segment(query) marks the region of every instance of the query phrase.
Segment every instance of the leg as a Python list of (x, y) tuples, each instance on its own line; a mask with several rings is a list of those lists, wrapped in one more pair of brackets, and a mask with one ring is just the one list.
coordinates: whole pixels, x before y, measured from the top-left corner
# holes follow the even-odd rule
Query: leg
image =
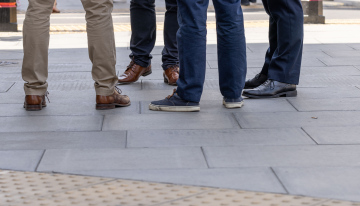
[(195, 102), (199, 102), (202, 94), (206, 68), (206, 36), (207, 32), (206, 29), (207, 9), (209, 1), (207, 0), (178, 0), (178, 13), (179, 29), (177, 33), (177, 38), (179, 51), (180, 71), (179, 79), (177, 82), (178, 86), (177, 91), (180, 97), (185, 100)]
[(269, 66), (268, 78), (277, 81), (290, 84), (298, 84), (299, 80), (302, 56), (303, 42), (303, 10), (299, 0), (276, 0), (268, 3), (268, 8), (270, 13), (277, 25), (277, 47), (272, 56)]
[(274, 53), (277, 48), (277, 24), (275, 20), (270, 15), (269, 22), (269, 47), (267, 51), (266, 50), (265, 61), (262, 70), (260, 73), (266, 76), (268, 76), (268, 71), (271, 60)]
[(92, 73), (93, 78), (95, 82), (95, 89), (97, 95), (101, 95), (108, 96), (114, 94), (114, 88), (117, 83), (118, 79), (116, 73), (115, 67), (116, 61), (116, 55), (114, 35), (113, 25), (111, 13), (112, 11), (113, 5), (112, 1), (108, 0), (81, 0), (86, 13), (87, 29), (88, 39), (89, 55), (90, 59), (93, 64)]
[(218, 64), (220, 89), (222, 94), (225, 98), (234, 99), (241, 97), (241, 94), (244, 87), (247, 69), (246, 56), (246, 47), (243, 15), (241, 7), (241, 0), (213, 0), (216, 13), (217, 29)]
[(47, 83), (48, 73), (48, 59), (49, 37), (50, 17), (52, 10), (54, 0), (29, 0), (29, 4), (24, 22), (23, 31), (23, 38), (24, 56), (22, 68), (22, 75), (23, 79), (26, 83), (24, 85), (25, 95), (43, 95), (46, 93), (48, 85)]
[(154, 47), (156, 39), (156, 23), (155, 4), (155, 0), (131, 0), (130, 11), (131, 22), (132, 36), (131, 34), (130, 48), (132, 52), (129, 56), (134, 59), (134, 62), (142, 67), (147, 67), (151, 64), (151, 60), (152, 56), (150, 54)]
[(168, 66), (173, 65), (178, 65), (179, 63), (178, 54), (178, 50), (176, 38), (176, 34), (179, 28), (178, 22), (177, 19), (177, 1), (175, 0), (165, 0), (166, 4), (166, 9), (164, 27), (164, 41), (165, 45), (162, 54), (163, 69), (166, 70)]

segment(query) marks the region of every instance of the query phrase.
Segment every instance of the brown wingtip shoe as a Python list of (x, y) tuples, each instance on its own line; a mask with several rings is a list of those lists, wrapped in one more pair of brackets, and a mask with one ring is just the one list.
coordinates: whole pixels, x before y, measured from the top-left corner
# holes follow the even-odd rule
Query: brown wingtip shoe
[(152, 73), (151, 66), (150, 64), (148, 67), (143, 67), (137, 64), (133, 61), (131, 61), (126, 70), (119, 78), (118, 82), (122, 84), (127, 84), (135, 82), (141, 77), (139, 76), (147, 76), (151, 74)]
[(48, 92), (44, 95), (27, 95), (25, 96), (24, 107), (27, 111), (37, 111), (42, 110), (43, 107), (46, 107), (46, 102), (45, 97), (48, 93)]
[(172, 66), (168, 66), (166, 70), (165, 70), (163, 74), (164, 80), (164, 82), (170, 85), (176, 86), (178, 84), (176, 83), (179, 77), (179, 66), (177, 65), (170, 65)]
[(121, 95), (121, 91), (119, 88), (115, 87), (115, 90), (113, 95), (106, 96), (100, 95), (96, 95), (96, 109), (98, 110), (102, 110), (113, 109), (117, 107), (124, 107), (129, 106), (131, 105), (130, 98), (126, 95)]

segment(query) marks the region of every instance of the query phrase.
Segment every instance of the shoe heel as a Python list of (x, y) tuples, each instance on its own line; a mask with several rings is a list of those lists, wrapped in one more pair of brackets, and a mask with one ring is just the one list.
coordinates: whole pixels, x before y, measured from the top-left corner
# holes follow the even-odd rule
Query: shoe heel
[(293, 90), (295, 91), (291, 91), (284, 93), (286, 94), (281, 95), (284, 97), (296, 97), (297, 95), (297, 90)]
[(39, 105), (30, 105), (24, 104), (24, 107), (26, 111), (37, 111), (42, 110), (43, 106), (41, 104)]
[(168, 83), (168, 81), (165, 77), (165, 74), (163, 74), (164, 82), (165, 83), (169, 84)]
[(113, 104), (96, 104), (96, 110), (102, 110), (115, 109), (115, 105)]
[(149, 71), (142, 74), (143, 77), (150, 75), (152, 72), (152, 70), (149, 70)]

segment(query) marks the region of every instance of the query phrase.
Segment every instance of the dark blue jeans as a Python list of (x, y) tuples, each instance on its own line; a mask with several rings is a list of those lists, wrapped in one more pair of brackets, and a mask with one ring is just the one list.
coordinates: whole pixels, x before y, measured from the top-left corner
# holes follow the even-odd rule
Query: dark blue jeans
[[(206, 36), (207, 32), (206, 28), (207, 10), (209, 0), (178, 0), (178, 6), (179, 10), (178, 19), (180, 28), (177, 34), (180, 64), (180, 75), (176, 85), (178, 85), (177, 92), (181, 98), (188, 101), (199, 102), (202, 94), (206, 68)], [(246, 57), (246, 45), (244, 31), (243, 15), (241, 7), (241, 0), (213, 0), (216, 14), (217, 30), (218, 65), (219, 73), (219, 81), (221, 94), (225, 97), (234, 99), (240, 97), (244, 87), (247, 68)]]
[[(154, 47), (156, 39), (156, 21), (155, 4), (155, 0), (131, 0), (130, 10), (132, 34), (131, 36), (130, 47), (131, 51), (130, 58), (134, 58), (135, 63), (141, 66), (146, 67), (151, 64), (152, 55), (150, 54)], [(176, 0), (166, 0), (166, 9), (164, 27), (164, 42), (165, 46), (162, 52), (162, 59), (164, 71), (169, 65), (179, 64), (178, 55), (177, 43), (176, 38), (176, 33), (179, 27), (177, 20), (177, 4)]]
[(302, 57), (303, 43), (303, 11), (301, 3), (299, 0), (263, 0), (264, 8), (270, 17), (269, 22), (270, 22), (269, 29), (269, 43), (270, 45), (266, 53), (264, 66), (261, 73), (267, 75), (269, 79), (291, 84), (298, 84), (299, 82)]

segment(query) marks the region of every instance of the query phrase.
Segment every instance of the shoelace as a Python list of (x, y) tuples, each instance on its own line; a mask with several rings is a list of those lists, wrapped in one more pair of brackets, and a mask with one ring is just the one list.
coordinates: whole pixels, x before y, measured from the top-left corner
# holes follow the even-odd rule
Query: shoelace
[(136, 65), (134, 61), (132, 60), (128, 66), (127, 67), (126, 71), (129, 71), (127, 70), (132, 69), (133, 72), (135, 70), (133, 70)]
[(270, 87), (271, 90), (275, 88), (275, 84), (274, 81), (270, 80), (266, 80), (261, 86), (266, 87), (264, 88), (269, 87)]
[(117, 93), (120, 94), (122, 93), (122, 90), (116, 86), (115, 87), (115, 91), (119, 92)]
[(174, 89), (172, 94), (167, 96), (166, 98), (169, 99), (173, 96), (174, 96), (175, 92), (176, 94), (176, 89)]
[(51, 94), (47, 91), (46, 90), (45, 96), (47, 99), (49, 103), (50, 103), (50, 101), (48, 95)]

